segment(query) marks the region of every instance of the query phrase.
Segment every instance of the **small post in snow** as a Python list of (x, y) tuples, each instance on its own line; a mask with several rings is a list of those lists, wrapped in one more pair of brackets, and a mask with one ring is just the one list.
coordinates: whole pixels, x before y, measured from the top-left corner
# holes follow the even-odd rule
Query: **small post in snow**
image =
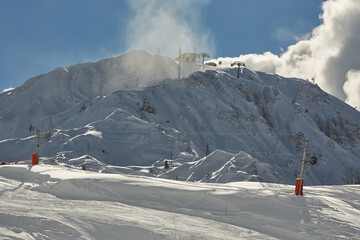
[(166, 169), (166, 170), (170, 168), (169, 164), (167, 160), (165, 160), (164, 165), (164, 169)]
[(206, 159), (210, 153), (209, 150), (209, 146), (210, 145), (206, 144)]

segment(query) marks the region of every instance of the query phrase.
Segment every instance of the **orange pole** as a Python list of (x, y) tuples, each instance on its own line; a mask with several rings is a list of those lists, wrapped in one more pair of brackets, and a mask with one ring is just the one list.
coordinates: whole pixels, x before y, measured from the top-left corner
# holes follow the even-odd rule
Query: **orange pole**
[(35, 153), (33, 153), (32, 156), (32, 165), (37, 165), (39, 162), (39, 154)]

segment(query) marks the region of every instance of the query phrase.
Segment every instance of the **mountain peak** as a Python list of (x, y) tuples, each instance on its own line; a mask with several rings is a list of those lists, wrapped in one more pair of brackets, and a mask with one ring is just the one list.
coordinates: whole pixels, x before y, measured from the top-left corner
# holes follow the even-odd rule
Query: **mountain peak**
[[(316, 166), (306, 168), (307, 184), (341, 184), (348, 180), (349, 168), (356, 177), (360, 148), (360, 113), (336, 98), (322, 91), (318, 86), (301, 79), (288, 78), (245, 69), (237, 79), (237, 68), (220, 68), (184, 63), (181, 80), (177, 77), (178, 63), (167, 57), (152, 55), (143, 51), (134, 51), (124, 55), (105, 59), (97, 62), (77, 64), (66, 68), (60, 68), (29, 80), (10, 94), (2, 94), (0, 98), (0, 129), (3, 133), (0, 142), (0, 151), (4, 152), (1, 161), (15, 161), (28, 158), (34, 150), (36, 138), (26, 130), (30, 122), (44, 133), (51, 133), (50, 141), (40, 140), (40, 155), (42, 160), (79, 166), (84, 163), (92, 165), (91, 169), (101, 171), (122, 171), (184, 180), (224, 182), (243, 180), (293, 183), (298, 175), (301, 163), (304, 138), (309, 140), (308, 154), (316, 155), (319, 160)], [(171, 164), (170, 170), (164, 170), (164, 160)]]

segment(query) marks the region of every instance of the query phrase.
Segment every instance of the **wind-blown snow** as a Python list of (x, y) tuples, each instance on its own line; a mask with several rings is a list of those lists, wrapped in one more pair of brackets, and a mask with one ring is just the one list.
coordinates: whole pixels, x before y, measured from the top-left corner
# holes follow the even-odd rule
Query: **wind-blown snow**
[(127, 0), (128, 4), (134, 12), (134, 16), (130, 21), (127, 31), (126, 38), (126, 46), (129, 51), (135, 49), (143, 49), (147, 51), (173, 57), (178, 57), (179, 45), (181, 41), (181, 47), (183, 52), (194, 52), (192, 51), (214, 53), (214, 43), (212, 38), (210, 29), (205, 28), (201, 21), (201, 16), (205, 7), (211, 1), (207, 0), (200, 0), (172, 1), (154, 0), (150, 2), (142, 0)]

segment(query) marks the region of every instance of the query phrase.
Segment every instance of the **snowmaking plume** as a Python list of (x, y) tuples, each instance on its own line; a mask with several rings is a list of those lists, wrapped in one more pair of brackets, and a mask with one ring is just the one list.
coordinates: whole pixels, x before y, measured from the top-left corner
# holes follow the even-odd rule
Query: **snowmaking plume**
[(178, 56), (179, 48), (179, 42), (181, 41), (183, 52), (206, 51), (204, 52), (214, 53), (214, 45), (211, 36), (210, 30), (201, 25), (201, 11), (209, 2), (209, 0), (184, 0), (180, 1), (166, 0), (154, 0), (150, 1), (144, 0), (128, 0), (128, 4), (134, 12), (134, 16), (128, 26), (126, 39), (127, 51), (138, 49), (145, 50), (151, 53), (158, 53), (174, 58)]
[[(263, 54), (257, 54), (241, 55), (238, 59), (245, 61), (247, 66), (255, 70), (270, 72), (289, 77), (299, 77), (315, 81), (321, 88), (346, 102), (354, 107), (360, 108), (360, 99), (359, 95), (360, 91), (360, 24), (360, 2), (357, 0), (328, 0), (322, 4), (323, 14), (319, 17), (324, 21), (321, 25), (314, 29), (307, 39), (302, 40), (291, 46), (280, 56), (267, 52)], [(233, 58), (219, 58), (224, 64), (222, 65), (227, 65), (235, 59)]]

